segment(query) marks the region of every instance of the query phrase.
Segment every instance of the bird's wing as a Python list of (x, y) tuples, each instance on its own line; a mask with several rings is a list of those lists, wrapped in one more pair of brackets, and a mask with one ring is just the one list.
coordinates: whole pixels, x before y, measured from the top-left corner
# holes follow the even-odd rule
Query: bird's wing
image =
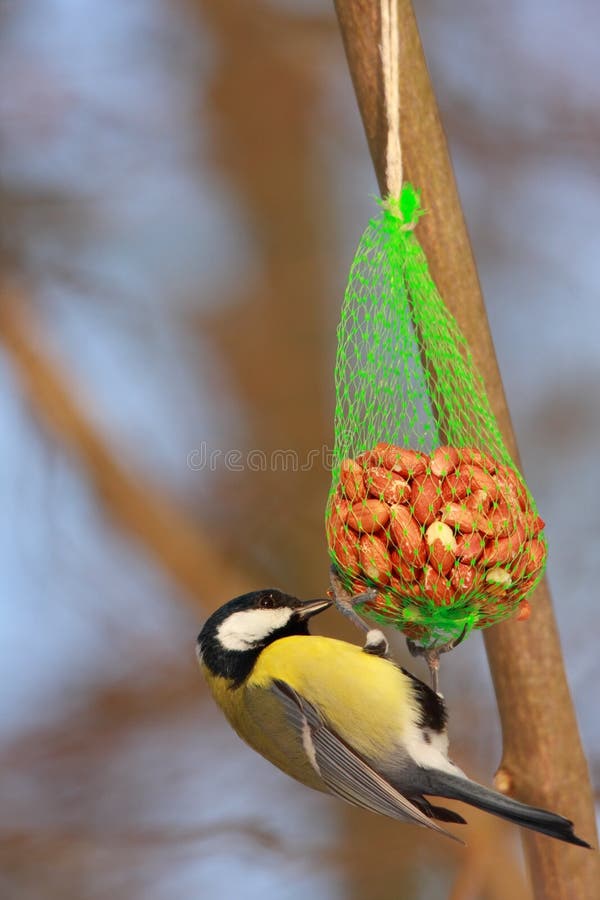
[(313, 705), (282, 680), (274, 680), (271, 689), (283, 705), (289, 722), (297, 731), (312, 765), (332, 793), (355, 805), (363, 807), (395, 819), (415, 822), (443, 834), (462, 843), (459, 838), (437, 825), (375, 770), (331, 729)]

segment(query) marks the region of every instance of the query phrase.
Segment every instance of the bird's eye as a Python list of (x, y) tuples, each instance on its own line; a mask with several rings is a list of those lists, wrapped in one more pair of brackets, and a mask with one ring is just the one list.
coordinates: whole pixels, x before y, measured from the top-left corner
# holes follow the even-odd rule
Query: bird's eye
[(260, 603), (260, 608), (267, 609), (273, 609), (275, 605), (273, 595), (266, 595), (261, 598)]

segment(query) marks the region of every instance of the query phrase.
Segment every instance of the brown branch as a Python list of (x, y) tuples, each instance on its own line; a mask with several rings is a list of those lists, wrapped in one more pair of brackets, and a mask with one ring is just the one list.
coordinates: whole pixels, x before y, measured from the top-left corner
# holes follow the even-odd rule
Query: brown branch
[(34, 312), (16, 290), (4, 290), (0, 299), (0, 340), (10, 355), (22, 388), (35, 412), (50, 431), (82, 464), (106, 511), (117, 524), (140, 544), (171, 576), (193, 602), (211, 608), (248, 589), (248, 581), (224, 556), (196, 522), (192, 522), (172, 501), (152, 485), (133, 475), (111, 452), (81, 402), (74, 396), (71, 384), (44, 347)]
[[(504, 748), (501, 770), (508, 775), (509, 791), (520, 799), (558, 811), (575, 820), (577, 831), (594, 845), (596, 839), (592, 791), (565, 674), (559, 639), (548, 588), (545, 582), (535, 592), (532, 616), (527, 626), (508, 621), (485, 632), (484, 637), (502, 724)], [(417, 230), (437, 286), (470, 344), (508, 448), (518, 462), (518, 454), (478, 279), (447, 148), (410, 0), (399, 0), (401, 124), (405, 174), (413, 184), (424, 189), (424, 204), (430, 211)], [(384, 171), (385, 128), (378, 47), (380, 36), (378, 5), (370, 0), (335, 0), (342, 36), (370, 150), (381, 191), (385, 194)], [(600, 856), (590, 853), (529, 832), (523, 834), (536, 897), (548, 900), (571, 897), (592, 897), (600, 878)]]

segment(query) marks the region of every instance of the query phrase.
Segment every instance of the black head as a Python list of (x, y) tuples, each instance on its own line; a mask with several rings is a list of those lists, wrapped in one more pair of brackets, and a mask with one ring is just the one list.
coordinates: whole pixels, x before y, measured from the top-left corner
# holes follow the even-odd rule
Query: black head
[(232, 679), (234, 686), (238, 685), (249, 675), (260, 652), (272, 642), (286, 636), (302, 634), (308, 634), (308, 618), (330, 606), (332, 601), (326, 598), (312, 601), (302, 601), (273, 588), (245, 594), (228, 602), (209, 617), (198, 637), (197, 652), (199, 658), (213, 674)]

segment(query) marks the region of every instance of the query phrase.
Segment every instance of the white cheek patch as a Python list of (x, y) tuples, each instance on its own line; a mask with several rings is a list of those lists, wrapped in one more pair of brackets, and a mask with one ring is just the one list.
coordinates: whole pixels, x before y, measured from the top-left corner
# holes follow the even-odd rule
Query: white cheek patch
[(288, 622), (292, 615), (292, 610), (288, 608), (278, 609), (259, 609), (239, 611), (228, 617), (219, 627), (217, 634), (218, 640), (225, 649), (233, 651), (244, 651), (250, 649), (263, 640), (270, 634), (285, 626)]

